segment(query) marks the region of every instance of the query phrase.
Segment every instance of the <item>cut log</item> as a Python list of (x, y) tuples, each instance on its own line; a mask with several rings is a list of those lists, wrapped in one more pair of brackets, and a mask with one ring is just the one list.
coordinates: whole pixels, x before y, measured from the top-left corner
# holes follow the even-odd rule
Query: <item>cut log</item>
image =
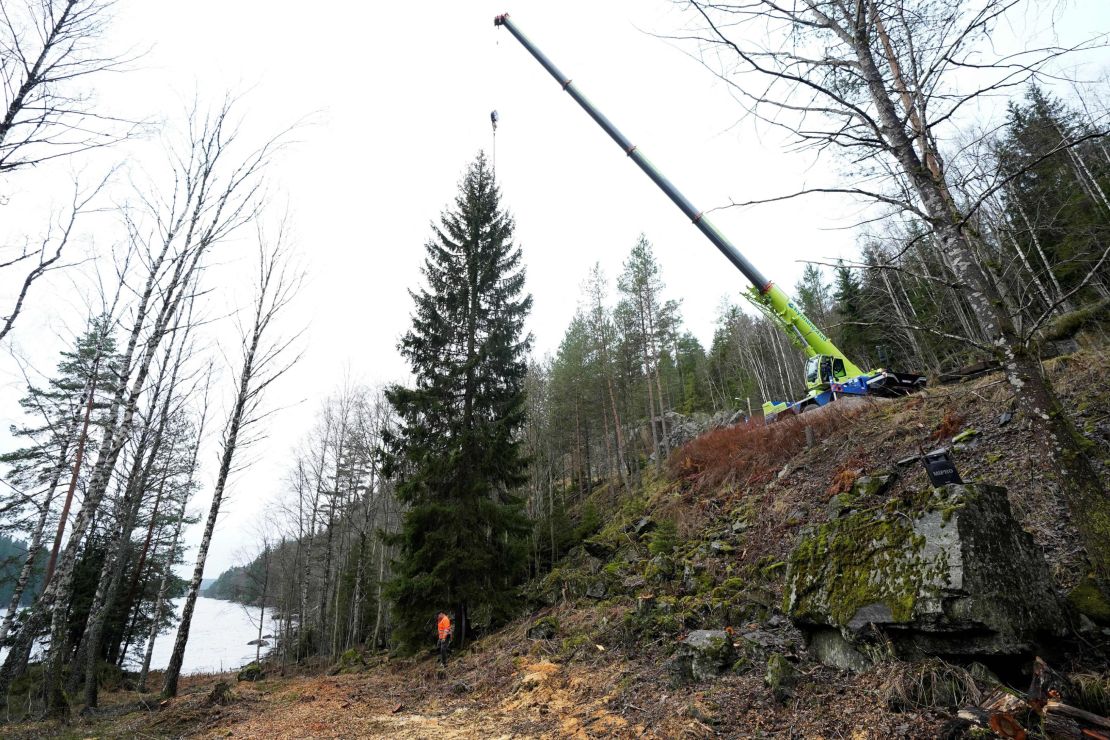
[(974, 378), (998, 369), (1001, 365), (996, 361), (981, 361), (939, 374), (938, 379), (941, 384), (955, 383)]
[(958, 718), (964, 720), (974, 726), (981, 727), (987, 727), (988, 725), (990, 716), (988, 712), (978, 707), (966, 707), (959, 710), (957, 714)]
[(1026, 740), (1028, 735), (1026, 730), (1018, 720), (1010, 714), (1004, 713), (992, 713), (990, 717), (989, 724), (990, 729), (1000, 736), (1014, 740)]
[(997, 736), (1014, 740), (1026, 740), (1028, 736), (1027, 724), (1032, 720), (1032, 709), (1023, 697), (1002, 689), (996, 689), (979, 706), (962, 708), (957, 714), (957, 718), (966, 721), (970, 727), (988, 728)]
[(1050, 740), (1110, 740), (1110, 719), (1057, 701), (1047, 701), (1043, 711), (1043, 731)]
[(1022, 711), (1028, 711), (1029, 707), (1025, 698), (1019, 696), (1007, 690), (999, 688), (995, 690), (981, 702), (980, 707), (990, 713), (997, 713), (1016, 714)]

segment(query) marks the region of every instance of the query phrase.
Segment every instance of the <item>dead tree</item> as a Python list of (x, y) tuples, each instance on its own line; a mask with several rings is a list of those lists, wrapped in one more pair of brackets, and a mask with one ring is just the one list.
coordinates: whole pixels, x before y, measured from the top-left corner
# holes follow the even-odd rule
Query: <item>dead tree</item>
[(256, 296), (251, 327), (241, 330), (242, 363), (238, 375), (237, 390), (221, 443), (220, 466), (193, 573), (187, 592), (173, 651), (166, 672), (162, 695), (168, 698), (176, 695), (193, 613), (203, 576), (206, 559), (241, 435), (252, 425), (264, 418), (260, 406), (265, 391), (300, 358), (293, 350), (300, 334), (285, 337), (274, 323), (295, 296), (302, 277), (290, 264), (290, 257), (284, 224), (273, 242), (268, 244), (260, 228), (258, 236), (259, 257), (255, 288)]

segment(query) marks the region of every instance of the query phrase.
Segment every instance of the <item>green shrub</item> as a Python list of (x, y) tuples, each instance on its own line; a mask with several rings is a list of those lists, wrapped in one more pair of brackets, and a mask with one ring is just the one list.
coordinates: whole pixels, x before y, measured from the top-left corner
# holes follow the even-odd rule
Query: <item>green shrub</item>
[(580, 541), (598, 532), (602, 525), (602, 520), (596, 506), (593, 501), (587, 501), (582, 508), (581, 516), (573, 534), (575, 541)]
[(676, 523), (670, 519), (665, 519), (658, 522), (656, 527), (649, 535), (648, 549), (653, 556), (670, 555), (675, 549), (678, 543), (677, 528)]

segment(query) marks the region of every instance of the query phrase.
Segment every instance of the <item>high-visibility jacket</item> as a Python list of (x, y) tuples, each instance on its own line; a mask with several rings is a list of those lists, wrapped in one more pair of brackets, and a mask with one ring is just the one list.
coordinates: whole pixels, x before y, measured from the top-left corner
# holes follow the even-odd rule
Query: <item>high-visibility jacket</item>
[(438, 636), (440, 640), (444, 640), (448, 638), (451, 632), (451, 619), (445, 615), (438, 620)]

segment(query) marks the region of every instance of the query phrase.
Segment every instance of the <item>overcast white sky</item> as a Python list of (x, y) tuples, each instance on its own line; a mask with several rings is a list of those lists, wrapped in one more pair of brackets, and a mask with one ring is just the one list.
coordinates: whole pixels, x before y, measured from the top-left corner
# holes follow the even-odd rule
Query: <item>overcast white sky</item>
[[(191, 97), (215, 101), (229, 90), (243, 93), (242, 109), (250, 133), (261, 138), (308, 116), (310, 121), (271, 173), (278, 199), (289, 202), (310, 279), (289, 322), (309, 325), (305, 358), (271, 393), (270, 405), (285, 407), (269, 426), (269, 438), (252, 452), (258, 463), (236, 477), (205, 573), (211, 578), (238, 560), (252, 521), (279, 491), (291, 449), (309, 428), (319, 403), (347, 377), (372, 384), (404, 379), (407, 370), (394, 347), (409, 323), (408, 289), (416, 285), (430, 223), (453, 198), (460, 175), (479, 149), (491, 149), (490, 110), (500, 111), (495, 163), (506, 206), (515, 217), (535, 304), (530, 323), (538, 354), (554, 351), (575, 309), (580, 283), (596, 260), (612, 279), (641, 231), (654, 243), (670, 297), (680, 299), (687, 327), (707, 344), (722, 297), (735, 298), (745, 281), (590, 120), (493, 17), (507, 10), (522, 29), (695, 204), (702, 209), (830, 181), (832, 169), (803, 155), (786, 155), (777, 134), (738, 122), (740, 109), (720, 83), (683, 49), (653, 35), (673, 33), (688, 20), (669, 0), (625, 0), (516, 3), (438, 0), (416, 3), (255, 0), (120, 0), (107, 46), (150, 50), (133, 71), (99, 80), (98, 97), (107, 108), (125, 115), (176, 120)], [(766, 275), (783, 285), (792, 286), (804, 261), (852, 254), (857, 209), (842, 201), (817, 199), (713, 214), (715, 222)], [(57, 291), (35, 294), (12, 345), (46, 371), (80, 321), (80, 302)], [(11, 216), (23, 198), (24, 216), (47, 203), (43, 174), (0, 184), (15, 201), (0, 213), (0, 238), (35, 229), (32, 221)], [(1065, 26), (1091, 31), (1110, 27), (1110, 3), (1086, 0), (1070, 3)], [(0, 359), (0, 416), (10, 415), (21, 388), (14, 363)], [(225, 277), (216, 301), (231, 307), (246, 297), (237, 280)], [(132, 166), (158, 155), (153, 141), (130, 149)], [(114, 237), (106, 223), (87, 249), (102, 252)], [(250, 258), (240, 242), (220, 255), (230, 265)], [(193, 508), (207, 509), (210, 484), (200, 494)]]

